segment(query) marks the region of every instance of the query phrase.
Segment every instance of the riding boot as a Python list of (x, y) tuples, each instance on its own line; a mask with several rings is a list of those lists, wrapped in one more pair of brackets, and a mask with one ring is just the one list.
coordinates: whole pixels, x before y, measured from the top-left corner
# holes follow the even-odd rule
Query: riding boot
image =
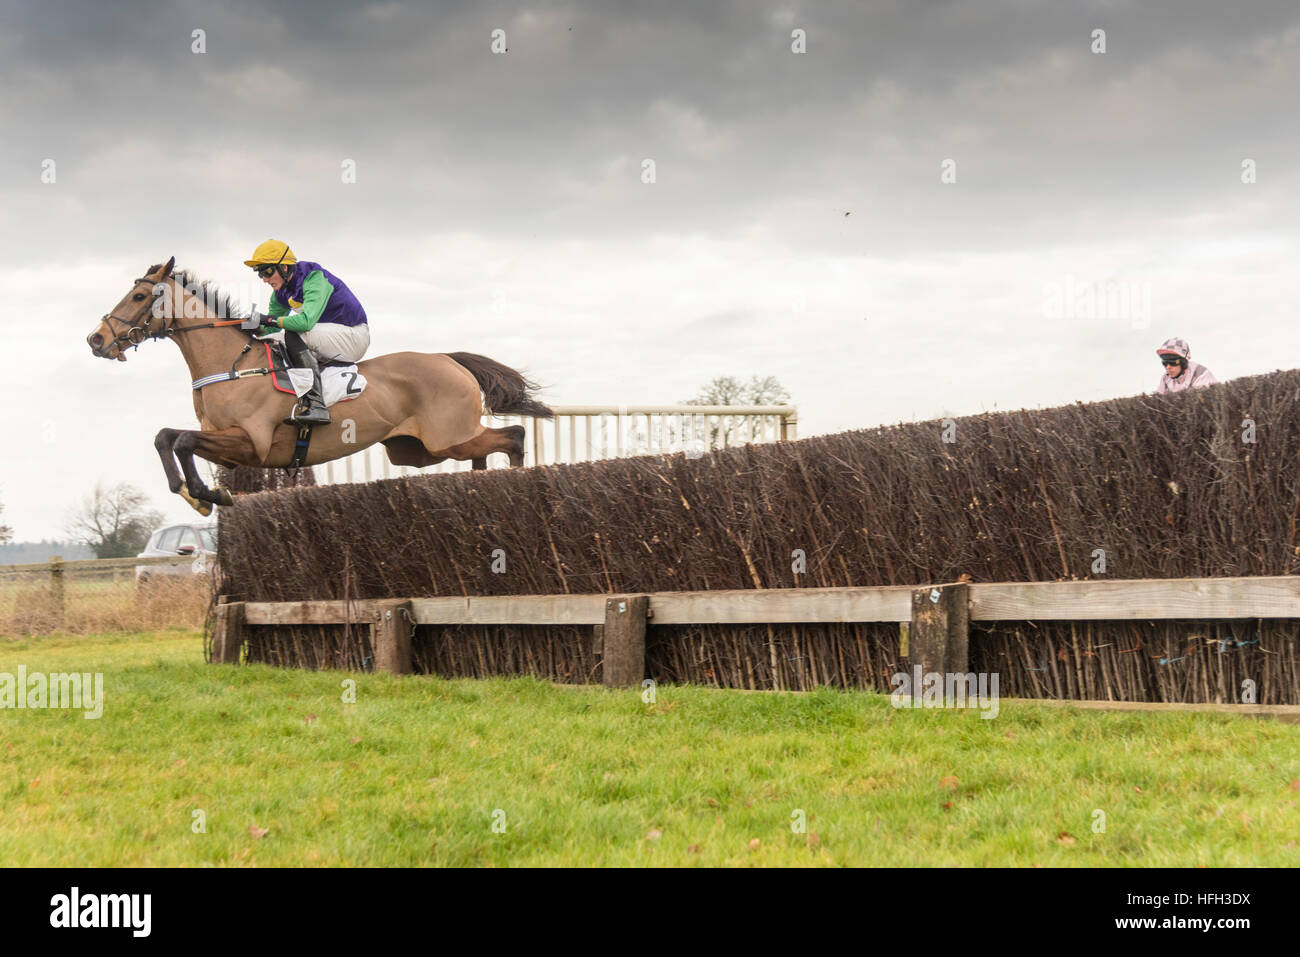
[(292, 415), (284, 420), (285, 424), (294, 425), (330, 425), (331, 419), (328, 409), (323, 401), (320, 369), (316, 357), (297, 333), (287, 332), (285, 336), (285, 345), (291, 360), (297, 367), (310, 370), (313, 375), (313, 387), (299, 399)]

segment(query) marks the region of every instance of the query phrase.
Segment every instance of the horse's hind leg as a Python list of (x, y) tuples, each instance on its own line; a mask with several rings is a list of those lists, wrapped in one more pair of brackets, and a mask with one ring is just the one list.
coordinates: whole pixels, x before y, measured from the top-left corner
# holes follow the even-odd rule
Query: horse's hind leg
[(526, 428), (522, 425), (515, 425), (496, 431), (507, 433), (509, 444), (508, 448), (510, 467), (520, 467), (524, 465)]
[(510, 426), (502, 428), (486, 428), (475, 437), (466, 442), (430, 453), (459, 460), (472, 460), (472, 469), (486, 469), (486, 456), (492, 453), (501, 452), (507, 453), (512, 467), (523, 465), (524, 455), (524, 440), (525, 430), (523, 426)]

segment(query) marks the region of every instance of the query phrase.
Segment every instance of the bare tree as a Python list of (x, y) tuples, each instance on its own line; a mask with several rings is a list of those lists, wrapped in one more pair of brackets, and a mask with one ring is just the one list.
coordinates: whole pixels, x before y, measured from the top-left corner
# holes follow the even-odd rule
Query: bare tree
[[(4, 544), (10, 542), (13, 537), (13, 531), (11, 527), (0, 523), (0, 544)], [(4, 509), (3, 504), (0, 504), (0, 513), (3, 513)]]
[(788, 403), (790, 395), (773, 376), (760, 377), (754, 374), (748, 382), (742, 382), (734, 377), (728, 376), (717, 377), (701, 389), (696, 398), (685, 400), (684, 404), (701, 405), (774, 405)]
[(134, 556), (140, 552), (148, 540), (152, 530), (163, 523), (163, 512), (146, 508), (149, 502), (146, 493), (126, 483), (119, 483), (107, 488), (98, 482), (92, 493), (70, 514), (66, 527), (67, 533), (73, 540), (86, 543), (95, 553), (97, 558), (113, 558)]
[[(695, 398), (684, 400), (683, 404), (704, 406), (715, 405), (779, 405), (788, 403), (791, 397), (775, 377), (753, 375), (747, 383), (731, 376), (721, 376), (715, 378), (701, 389)], [(708, 449), (712, 449), (738, 444), (743, 441), (742, 428), (743, 418), (728, 416), (719, 416), (716, 423), (706, 421)], [(692, 435), (692, 439), (706, 438)]]
[(745, 389), (744, 384), (737, 378), (730, 376), (718, 376), (701, 388), (695, 398), (684, 400), (683, 404), (700, 405), (733, 405), (742, 403)]

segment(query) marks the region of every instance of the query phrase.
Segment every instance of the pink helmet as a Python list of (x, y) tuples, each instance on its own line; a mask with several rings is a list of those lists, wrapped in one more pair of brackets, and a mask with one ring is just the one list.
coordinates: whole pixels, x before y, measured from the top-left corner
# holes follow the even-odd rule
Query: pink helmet
[(1179, 357), (1186, 361), (1190, 359), (1190, 348), (1185, 340), (1178, 338), (1170, 338), (1165, 341), (1157, 350), (1158, 355), (1174, 355)]

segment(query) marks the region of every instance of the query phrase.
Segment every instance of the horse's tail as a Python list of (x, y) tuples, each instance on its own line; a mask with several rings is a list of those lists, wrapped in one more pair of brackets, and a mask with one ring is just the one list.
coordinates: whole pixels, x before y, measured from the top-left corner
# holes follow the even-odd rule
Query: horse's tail
[(555, 416), (550, 408), (534, 399), (531, 394), (540, 387), (514, 369), (485, 356), (466, 352), (454, 352), (447, 354), (473, 374), (482, 390), (487, 408), (493, 415), (518, 414), (550, 419)]

